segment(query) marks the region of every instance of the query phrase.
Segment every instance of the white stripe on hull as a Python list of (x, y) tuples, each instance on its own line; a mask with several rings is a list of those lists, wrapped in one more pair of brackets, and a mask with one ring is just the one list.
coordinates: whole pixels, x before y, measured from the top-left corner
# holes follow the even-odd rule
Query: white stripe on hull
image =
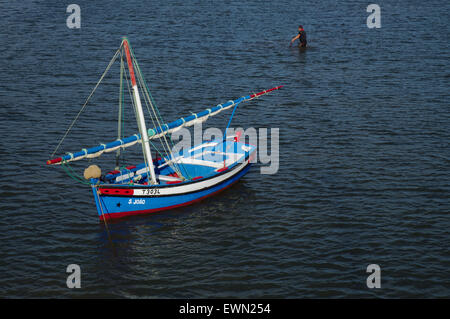
[(192, 192), (199, 191), (205, 188), (211, 187), (220, 183), (230, 178), (234, 175), (238, 174), (241, 170), (245, 168), (249, 161), (245, 161), (230, 171), (226, 173), (220, 175), (216, 177), (210, 178), (204, 181), (195, 182), (191, 183), (168, 187), (151, 187), (136, 189), (133, 190), (133, 196), (154, 197), (161, 196), (174, 195), (178, 195)]

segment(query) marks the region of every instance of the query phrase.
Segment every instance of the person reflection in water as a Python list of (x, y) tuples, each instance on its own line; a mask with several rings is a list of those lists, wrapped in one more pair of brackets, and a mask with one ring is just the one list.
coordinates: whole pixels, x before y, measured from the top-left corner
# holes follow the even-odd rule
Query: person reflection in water
[(298, 35), (292, 38), (291, 42), (290, 43), (290, 47), (298, 38), (299, 42), (299, 47), (301, 48), (305, 48), (307, 45), (307, 38), (306, 33), (302, 25), (301, 24), (298, 28)]

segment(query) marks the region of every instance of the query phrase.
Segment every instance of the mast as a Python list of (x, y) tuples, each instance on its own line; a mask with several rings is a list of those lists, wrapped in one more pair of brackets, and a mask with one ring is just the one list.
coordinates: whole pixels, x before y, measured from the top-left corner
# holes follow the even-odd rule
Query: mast
[(133, 93), (135, 101), (136, 109), (136, 114), (138, 126), (140, 132), (142, 144), (143, 149), (144, 159), (148, 172), (147, 176), (149, 177), (151, 184), (157, 184), (156, 179), (150, 148), (148, 135), (143, 111), (135, 76), (128, 40), (124, 37), (123, 43), (127, 59), (127, 62), (131, 80), (132, 84)]
[[(119, 100), (118, 121), (118, 140), (120, 140), (122, 136), (122, 131), (121, 133), (122, 125), (122, 109), (123, 85), (123, 78), (124, 66), (123, 55), (123, 51), (121, 52), (120, 69), (120, 81), (119, 96)], [(119, 170), (119, 166), (121, 149), (120, 148), (117, 150), (116, 157), (116, 170)]]

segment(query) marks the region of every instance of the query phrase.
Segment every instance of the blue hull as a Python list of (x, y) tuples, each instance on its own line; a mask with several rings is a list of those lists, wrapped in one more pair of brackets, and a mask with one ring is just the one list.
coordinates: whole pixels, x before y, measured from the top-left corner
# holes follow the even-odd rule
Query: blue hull
[[(207, 179), (195, 181), (190, 181), (172, 186), (159, 187), (151, 186), (131, 187), (121, 188), (121, 194), (113, 196), (101, 194), (97, 188), (93, 186), (93, 191), (99, 217), (102, 221), (104, 219), (108, 220), (133, 215), (146, 214), (175, 208), (192, 204), (217, 193), (232, 185), (248, 172), (252, 163), (247, 162), (242, 165), (239, 165), (228, 171), (220, 173)], [(169, 193), (172, 191), (175, 193), (182, 188), (187, 191), (171, 195), (169, 194), (159, 194), (159, 190)], [(123, 194), (126, 192), (135, 192), (132, 196)], [(147, 195), (138, 195), (142, 192)], [(208, 187), (201, 187), (205, 185)]]

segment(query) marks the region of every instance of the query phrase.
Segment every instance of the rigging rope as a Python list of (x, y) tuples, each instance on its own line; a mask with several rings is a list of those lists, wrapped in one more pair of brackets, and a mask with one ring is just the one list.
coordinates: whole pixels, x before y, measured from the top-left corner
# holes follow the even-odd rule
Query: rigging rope
[(63, 161), (61, 166), (62, 166), (64, 170), (71, 178), (80, 183), (86, 185), (90, 185), (91, 183), (87, 181), (77, 174), (69, 164), (65, 161)]
[(89, 95), (81, 109), (78, 113), (74, 120), (72, 122), (68, 129), (61, 140), (60, 141), (51, 156), (52, 157), (53, 157), (68, 134), (74, 125), (85, 108), (90, 99), (101, 82), (109, 70), (112, 65), (115, 61), (122, 47), (122, 43), (121, 45), (114, 55), (101, 77), (94, 88)]

